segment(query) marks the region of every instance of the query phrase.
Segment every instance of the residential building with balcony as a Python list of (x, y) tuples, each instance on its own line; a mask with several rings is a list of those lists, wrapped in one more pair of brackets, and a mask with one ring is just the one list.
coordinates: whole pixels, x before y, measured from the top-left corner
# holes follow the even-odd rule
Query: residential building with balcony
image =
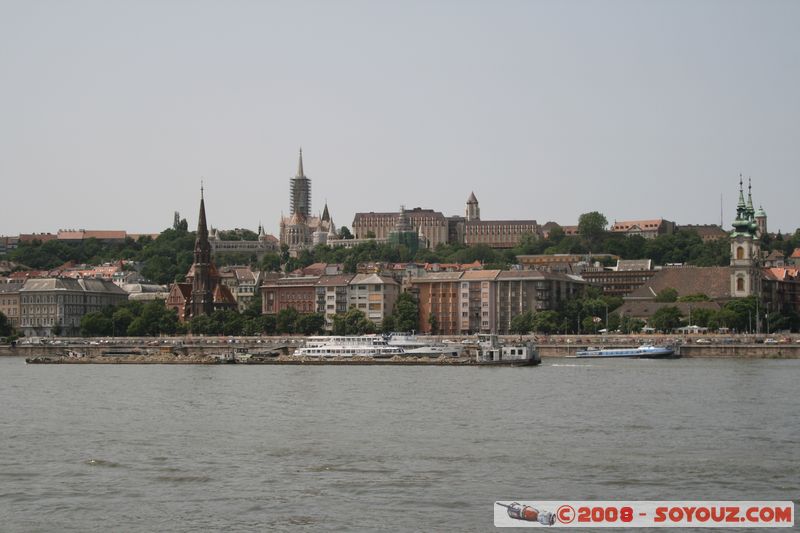
[(350, 281), (348, 287), (348, 306), (362, 311), (375, 324), (380, 325), (385, 317), (393, 313), (395, 304), (400, 292), (400, 285), (392, 277), (375, 274), (357, 274)]

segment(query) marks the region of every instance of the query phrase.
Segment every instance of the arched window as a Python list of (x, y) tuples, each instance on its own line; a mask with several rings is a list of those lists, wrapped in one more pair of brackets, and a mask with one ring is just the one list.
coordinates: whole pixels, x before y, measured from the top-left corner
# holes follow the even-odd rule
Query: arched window
[(745, 282), (744, 278), (740, 278), (737, 278), (737, 291), (744, 291), (745, 289)]
[(742, 246), (738, 246), (736, 250), (736, 259), (740, 260), (745, 258), (744, 257), (745, 252), (743, 247)]

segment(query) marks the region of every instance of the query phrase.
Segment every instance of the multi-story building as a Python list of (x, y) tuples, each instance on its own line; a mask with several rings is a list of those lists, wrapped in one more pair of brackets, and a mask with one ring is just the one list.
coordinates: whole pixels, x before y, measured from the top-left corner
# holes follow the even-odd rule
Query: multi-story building
[(320, 278), (319, 276), (301, 276), (299, 277), (287, 277), (268, 281), (261, 285), (262, 299), (262, 310), (263, 314), (273, 315), (284, 309), (292, 308), (303, 314), (317, 312), (317, 284)]
[(786, 261), (786, 265), (791, 265), (796, 267), (800, 267), (800, 248), (796, 248), (789, 257)]
[(435, 315), (438, 333), (444, 335), (456, 335), (461, 333), (460, 280), (463, 272), (439, 272), (426, 274), (425, 276), (411, 279), (411, 290), (418, 295), (419, 309), (419, 331), (423, 333), (431, 333), (431, 315)]
[(545, 270), (547, 271), (567, 273), (580, 273), (589, 267), (591, 267), (596, 263), (614, 261), (619, 259), (617, 255), (606, 254), (532, 254), (530, 255), (516, 255), (517, 263), (525, 269)]
[(13, 250), (17, 247), (19, 240), (19, 236), (0, 236), (0, 253), (6, 253)]
[(800, 313), (800, 268), (773, 267), (764, 269), (762, 282), (764, 307), (767, 312), (774, 311), (784, 313), (794, 312), (795, 313)]
[(264, 232), (263, 226), (259, 225), (257, 240), (222, 240), (217, 230), (212, 228), (209, 237), (212, 252), (215, 256), (219, 254), (232, 253), (253, 254), (259, 258), (268, 253), (274, 253), (280, 250), (279, 242), (277, 238)]
[(511, 333), (511, 322), (517, 315), (530, 311), (534, 313), (542, 311), (556, 310), (562, 302), (578, 298), (582, 295), (586, 285), (584, 280), (577, 276), (567, 274), (550, 272), (517, 270), (518, 271), (501, 271), (495, 281), (495, 307), (490, 314), (493, 333), (506, 334)]
[[(410, 226), (419, 234), (423, 235), (428, 247), (434, 248), (440, 244), (446, 244), (448, 240), (448, 220), (442, 213), (433, 210), (417, 207), (410, 210), (404, 210), (404, 216)], [(352, 224), (354, 236), (358, 239), (367, 239), (374, 238), (380, 240), (388, 240), (391, 233), (395, 232), (400, 212), (370, 212), (368, 213), (356, 213)]]
[(541, 230), (536, 220), (482, 220), (480, 216), (480, 209), (478, 201), (473, 191), (468, 198), (465, 208), (465, 216), (462, 221), (456, 222), (456, 230), (450, 232), (460, 236), (458, 241), (467, 245), (475, 245), (482, 244), (494, 248), (511, 248), (518, 245), (524, 237), (538, 239), (541, 235)]
[(460, 333), (465, 334), (470, 334), (478, 332), (488, 333), (493, 331), (495, 326), (495, 317), (492, 311), (496, 301), (496, 286), (494, 282), (501, 271), (497, 270), (473, 270), (464, 272), (459, 280), (459, 311)]
[(248, 266), (227, 266), (219, 268), (220, 279), (222, 284), (228, 287), (237, 303), (239, 311), (243, 311), (258, 291), (263, 274), (259, 271), (254, 271)]
[(674, 233), (675, 229), (675, 223), (664, 219), (658, 219), (615, 221), (609, 230), (613, 233), (620, 233), (629, 236), (639, 235), (647, 239), (651, 239), (661, 235)]
[(12, 327), (16, 328), (19, 326), (20, 308), (20, 301), (19, 290), (23, 284), (15, 283), (0, 283), (0, 310), (8, 319)]
[(420, 332), (431, 333), (431, 315), (435, 315), (439, 333), (445, 335), (483, 333), (509, 334), (513, 317), (528, 311), (535, 312), (557, 309), (562, 302), (581, 296), (587, 283), (578, 276), (549, 272), (528, 270), (490, 271), (446, 272), (436, 273), (412, 279), (412, 289), (418, 296), (420, 314), (419, 319)]
[(696, 233), (704, 242), (708, 242), (720, 239), (728, 238), (728, 233), (720, 226), (716, 224), (689, 224), (687, 225), (677, 225), (675, 228), (676, 231), (687, 232), (691, 231)]
[(646, 259), (644, 260), (618, 260), (616, 268), (612, 269), (602, 268), (587, 268), (580, 273), (581, 277), (590, 284), (601, 288), (604, 295), (621, 297), (630, 294), (643, 285), (658, 272), (653, 269), (652, 260)]
[(400, 286), (392, 277), (375, 274), (358, 274), (350, 280), (348, 288), (348, 304), (350, 308), (356, 308), (364, 312), (367, 317), (376, 324), (380, 325), (385, 317), (392, 314), (400, 291)]
[(30, 279), (19, 289), (20, 309), (19, 329), (27, 336), (48, 336), (53, 334), (70, 335), (79, 335), (81, 318), (89, 313), (99, 311), (106, 307), (120, 304), (128, 299), (128, 293), (110, 281), (99, 279), (75, 279), (44, 278), (40, 279)]
[(330, 330), (333, 326), (333, 317), (338, 314), (346, 314), (349, 304), (348, 293), (349, 283), (354, 276), (351, 274), (343, 274), (341, 275), (323, 275), (319, 277), (316, 286), (316, 295), (317, 299), (316, 312), (324, 314), (326, 329)]

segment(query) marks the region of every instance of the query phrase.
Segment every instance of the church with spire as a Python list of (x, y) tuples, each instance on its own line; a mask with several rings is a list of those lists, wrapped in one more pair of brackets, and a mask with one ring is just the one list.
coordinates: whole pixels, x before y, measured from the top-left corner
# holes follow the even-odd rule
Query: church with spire
[(280, 221), (280, 244), (289, 246), (290, 255), (296, 256), (300, 250), (320, 244), (326, 244), (327, 240), (337, 238), (335, 228), (326, 202), (322, 213), (317, 216), (311, 216), (311, 180), (304, 174), (302, 149), (300, 148), (297, 174), (290, 179), (290, 209), (289, 216), (282, 215)]
[(731, 269), (731, 297), (743, 297), (761, 294), (761, 277), (760, 265), (761, 261), (760, 242), (761, 235), (766, 232), (766, 214), (761, 207), (757, 212), (754, 208), (752, 196), (752, 184), (748, 182), (748, 190), (747, 201), (745, 201), (742, 176), (740, 174), (739, 193), (739, 198), (736, 211), (736, 217), (732, 224), (733, 230), (730, 235), (731, 257), (730, 263)]
[(185, 282), (172, 284), (166, 303), (166, 307), (176, 309), (180, 321), (186, 321), (198, 316), (207, 316), (219, 309), (237, 309), (237, 302), (229, 288), (220, 282), (220, 276), (212, 259), (211, 247), (205, 209), (203, 189), (201, 184), (201, 194), (199, 215), (193, 257), (193, 263), (185, 277)]

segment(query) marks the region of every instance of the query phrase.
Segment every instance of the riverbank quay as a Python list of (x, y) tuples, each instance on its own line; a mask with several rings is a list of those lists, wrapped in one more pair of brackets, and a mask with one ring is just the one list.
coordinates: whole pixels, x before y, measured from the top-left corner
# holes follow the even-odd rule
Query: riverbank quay
[[(466, 358), (440, 357), (436, 358), (399, 356), (387, 359), (364, 357), (313, 358), (288, 356), (284, 355), (272, 358), (251, 358), (244, 360), (222, 360), (204, 356), (200, 357), (189, 356), (185, 357), (178, 356), (174, 357), (154, 356), (119, 357), (98, 356), (90, 357), (58, 356), (39, 356), (25, 359), (28, 364), (124, 364), (141, 365), (156, 364), (179, 365), (225, 365), (230, 364), (243, 365), (300, 365), (321, 366), (334, 365), (347, 366), (351, 365), (360, 366), (491, 366), (477, 362), (474, 358)], [(518, 366), (509, 362), (506, 366)]]
[[(224, 337), (186, 337), (144, 338), (73, 338), (41, 339), (36, 342), (27, 342), (24, 338), (14, 345), (0, 345), (0, 356), (55, 357), (75, 352), (92, 359), (102, 358), (104, 363), (119, 360), (121, 364), (135, 364), (137, 358), (146, 359), (154, 364), (164, 358), (164, 364), (214, 364), (213, 356), (232, 352), (271, 353), (276, 356), (289, 356), (305, 341), (303, 336)], [(531, 341), (535, 343), (542, 358), (558, 358), (574, 356), (576, 351), (589, 347), (626, 348), (647, 344), (675, 346), (683, 358), (716, 357), (723, 358), (776, 359), (800, 359), (800, 335), (682, 335), (646, 335), (614, 335), (502, 336), (500, 341), (508, 343)], [(465, 347), (465, 356), (473, 355), (476, 340), (474, 336), (433, 336), (431, 341), (457, 343)], [(280, 364), (338, 364), (313, 362), (304, 363), (292, 361)], [(431, 358), (422, 358), (418, 364), (431, 364)], [(378, 362), (372, 364), (399, 364)]]

